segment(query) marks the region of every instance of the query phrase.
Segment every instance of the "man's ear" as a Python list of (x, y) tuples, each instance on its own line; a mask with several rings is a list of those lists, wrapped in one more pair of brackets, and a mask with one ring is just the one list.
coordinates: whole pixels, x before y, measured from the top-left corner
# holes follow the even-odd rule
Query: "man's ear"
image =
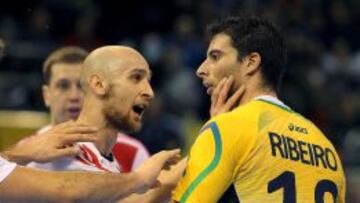
[(258, 71), (260, 68), (261, 62), (261, 58), (260, 54), (256, 52), (253, 52), (246, 56), (247, 60), (247, 66), (246, 73), (247, 75), (251, 75)]
[(43, 100), (45, 104), (45, 106), (49, 108), (50, 106), (50, 90), (48, 85), (42, 85), (42, 90)]
[(102, 96), (106, 95), (109, 89), (109, 85), (107, 81), (101, 76), (97, 74), (93, 74), (89, 76), (88, 81), (88, 85), (90, 89), (95, 95)]

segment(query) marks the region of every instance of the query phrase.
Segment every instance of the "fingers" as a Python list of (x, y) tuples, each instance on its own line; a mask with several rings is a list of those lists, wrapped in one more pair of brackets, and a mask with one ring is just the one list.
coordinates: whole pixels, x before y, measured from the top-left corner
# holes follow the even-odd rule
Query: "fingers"
[(212, 96), (211, 94), (211, 98), (210, 117), (214, 117), (222, 113), (228, 112), (238, 105), (241, 99), (245, 92), (245, 87), (241, 86), (237, 89), (235, 93), (230, 96), (229, 97), (229, 92), (230, 92), (235, 80), (233, 76), (228, 76), (230, 77), (224, 78), (222, 79), (214, 90)]
[(71, 134), (79, 133), (80, 134), (90, 134), (95, 133), (98, 129), (96, 127), (92, 127), (83, 125), (72, 125), (74, 126), (69, 126), (63, 129), (64, 133)]
[(170, 167), (173, 165), (177, 164), (179, 161), (181, 157), (180, 152), (180, 150), (178, 149), (175, 150), (167, 151), (168, 155), (167, 153), (167, 159), (164, 164), (163, 169), (168, 170), (170, 170)]
[(168, 170), (172, 169), (171, 168), (171, 166), (175, 165), (179, 162), (181, 158), (180, 154), (177, 155), (171, 158), (166, 161), (163, 167), (163, 169)]
[(62, 144), (65, 145), (72, 144), (76, 142), (95, 142), (97, 140), (97, 136), (93, 134), (67, 134), (58, 138), (62, 140)]
[(226, 77), (225, 81), (222, 86), (220, 90), (220, 91), (217, 104), (222, 104), (227, 100), (231, 86), (232, 86), (234, 81), (234, 77), (232, 76), (231, 76), (227, 78)]
[(179, 161), (180, 157), (180, 149), (174, 149), (176, 150), (165, 151), (165, 150), (158, 153), (152, 156), (153, 159), (158, 161), (162, 166), (161, 168), (165, 169), (169, 169), (171, 165), (175, 164)]
[(181, 173), (183, 173), (183, 172), (187, 166), (187, 164), (188, 160), (186, 156), (185, 158), (181, 159), (175, 166), (172, 167), (176, 169), (175, 170)]
[(226, 81), (227, 78), (223, 78), (219, 83), (214, 90), (211, 95), (211, 106), (216, 106), (216, 105), (218, 101), (219, 94), (222, 89), (223, 86)]
[(76, 146), (68, 146), (60, 149), (56, 149), (56, 151), (52, 151), (52, 156), (47, 156), (46, 159), (41, 160), (37, 160), (37, 162), (46, 162), (51, 161), (55, 159), (66, 157), (74, 157), (80, 154), (80, 152), (81, 152), (79, 147), (75, 145)]
[(74, 124), (76, 123), (72, 120), (58, 124), (51, 129), (54, 130), (61, 130), (70, 126), (76, 125)]
[(96, 141), (96, 137), (95, 137), (94, 133), (96, 133), (98, 129), (96, 127), (92, 127), (82, 124), (76, 124), (76, 123), (72, 121), (68, 121), (68, 122), (63, 123), (56, 126), (52, 129), (44, 133), (48, 134), (52, 134), (53, 138), (57, 139), (58, 143), (62, 145), (66, 145), (71, 144), (75, 142), (92, 142)]
[(245, 87), (243, 86), (241, 86), (227, 101), (225, 105), (225, 110), (230, 110), (234, 108), (238, 103), (245, 92)]
[(94, 133), (92, 132), (98, 130), (94, 127), (83, 124), (77, 123), (73, 121), (68, 121), (60, 124), (58, 124), (52, 127), (51, 131), (61, 132), (68, 133), (83, 133), (81, 132), (88, 133)]

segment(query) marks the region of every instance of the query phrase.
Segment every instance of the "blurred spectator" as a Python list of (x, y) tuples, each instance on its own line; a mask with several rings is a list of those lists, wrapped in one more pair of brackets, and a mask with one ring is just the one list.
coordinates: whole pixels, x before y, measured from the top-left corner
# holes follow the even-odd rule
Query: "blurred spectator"
[(66, 45), (74, 45), (82, 47), (86, 48), (85, 49), (90, 51), (104, 44), (104, 43), (97, 35), (96, 29), (97, 29), (98, 24), (99, 14), (95, 7), (90, 9), (79, 15), (75, 21), (74, 25), (74, 29), (73, 33), (72, 33), (64, 39), (63, 44)]
[(151, 104), (145, 115), (143, 126), (139, 133), (136, 134), (136, 137), (143, 141), (145, 146), (147, 146), (151, 154), (165, 149), (182, 148), (183, 146), (182, 133), (183, 135), (183, 129), (179, 118), (172, 114), (164, 111), (164, 106), (163, 100), (160, 95), (157, 95)]

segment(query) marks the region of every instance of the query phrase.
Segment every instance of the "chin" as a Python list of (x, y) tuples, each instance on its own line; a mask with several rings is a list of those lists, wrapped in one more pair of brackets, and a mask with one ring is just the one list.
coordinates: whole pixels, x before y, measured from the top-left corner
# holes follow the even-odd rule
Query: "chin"
[(131, 126), (129, 126), (129, 130), (132, 132), (137, 132), (141, 130), (142, 124), (140, 123), (135, 123)]

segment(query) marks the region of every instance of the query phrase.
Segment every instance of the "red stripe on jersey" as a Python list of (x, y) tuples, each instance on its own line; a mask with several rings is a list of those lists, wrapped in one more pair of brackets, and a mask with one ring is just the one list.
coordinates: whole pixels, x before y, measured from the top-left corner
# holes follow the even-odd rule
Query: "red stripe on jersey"
[(131, 171), (137, 152), (138, 149), (136, 147), (129, 145), (125, 143), (116, 143), (113, 148), (112, 151), (113, 155), (116, 159), (119, 164), (120, 164), (121, 168), (121, 172), (131, 172)]
[(84, 155), (85, 159), (86, 159), (96, 167), (102, 170), (108, 171), (110, 171), (102, 166), (101, 165), (95, 153), (90, 150), (89, 148), (84, 145), (81, 145), (80, 148), (84, 153)]
[(86, 161), (86, 160), (79, 156), (74, 157), (79, 161), (83, 163), (83, 164), (90, 165), (91, 165), (90, 162)]

